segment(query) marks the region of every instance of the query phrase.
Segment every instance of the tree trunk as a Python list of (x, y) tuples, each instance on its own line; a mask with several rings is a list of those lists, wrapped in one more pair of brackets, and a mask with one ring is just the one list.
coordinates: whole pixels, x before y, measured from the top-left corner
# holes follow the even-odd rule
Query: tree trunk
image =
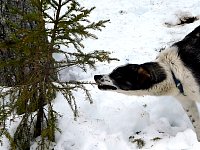
[[(20, 16), (11, 12), (11, 8), (13, 7), (18, 8), (24, 12), (22, 13), (32, 12), (30, 11), (35, 11), (35, 8), (30, 5), (30, 0), (1, 0), (0, 3), (0, 43), (3, 42), (7, 44), (7, 46), (11, 46), (13, 44), (13, 40), (12, 42), (10, 36), (16, 31), (9, 25), (9, 22), (14, 23), (21, 27), (25, 29), (33, 29), (36, 25), (36, 23), (32, 21), (28, 22), (21, 21)], [(7, 86), (11, 86), (16, 85), (18, 81), (16, 81), (24, 78), (24, 73), (27, 69), (27, 68), (23, 66), (19, 67), (9, 66), (5, 66), (7, 67), (1, 67), (0, 70), (0, 85)], [(15, 58), (16, 56), (12, 49), (10, 48), (1, 48), (0, 46), (0, 61), (4, 61), (3, 62), (11, 60)]]

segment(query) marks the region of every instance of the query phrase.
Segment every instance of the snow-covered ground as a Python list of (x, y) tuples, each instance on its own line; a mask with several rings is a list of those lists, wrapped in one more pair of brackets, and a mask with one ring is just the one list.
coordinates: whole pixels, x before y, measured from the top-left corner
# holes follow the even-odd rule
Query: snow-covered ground
[[(185, 113), (179, 103), (173, 97), (151, 97), (147, 96), (143, 97), (128, 96), (112, 92), (100, 91), (94, 86), (88, 86), (94, 101), (92, 105), (85, 101), (82, 94), (78, 92), (76, 95), (79, 108), (80, 117), (74, 122), (72, 114), (68, 105), (59, 94), (55, 102), (55, 107), (64, 116), (59, 119), (59, 126), (62, 130), (62, 133), (56, 135), (57, 144), (54, 150), (132, 150), (137, 149), (144, 141), (144, 146), (140, 149), (163, 150), (198, 150), (200, 146), (196, 138), (196, 135), (191, 128), (191, 124)], [(86, 73), (76, 72), (71, 72), (80, 80), (93, 80), (93, 75), (100, 73), (108, 73), (117, 66), (129, 63), (141, 63), (155, 59), (160, 49), (168, 46), (181, 39), (200, 24), (200, 20), (190, 24), (186, 24), (182, 26), (178, 25), (180, 16), (181, 18), (183, 15), (200, 16), (200, 0), (136, 0), (132, 1), (128, 0), (89, 0), (81, 2), (86, 8), (94, 6), (96, 7), (91, 16), (91, 20), (110, 19), (110, 23), (108, 23), (106, 28), (101, 32), (95, 32), (99, 39), (97, 40), (88, 39), (84, 41), (85, 51), (100, 50), (110, 51), (112, 57), (116, 57), (121, 61), (114, 61), (109, 64), (105, 63), (97, 63), (97, 70), (90, 70)], [(136, 144), (138, 140), (140, 145)]]
[[(173, 97), (151, 97), (147, 96), (143, 97), (129, 96), (123, 95), (118, 93), (102, 91), (98, 90), (96, 86), (88, 86), (86, 87), (90, 90), (93, 100), (93, 104), (89, 104), (89, 102), (84, 99), (84, 95), (80, 92), (75, 93), (79, 110), (79, 117), (76, 122), (66, 100), (59, 93), (55, 101), (55, 109), (63, 116), (59, 118), (59, 128), (63, 131), (56, 134), (56, 145), (53, 150), (135, 150), (139, 148), (143, 149), (160, 150), (199, 150), (200, 144), (196, 139), (196, 135), (191, 128), (191, 124), (179, 103)], [(102, 50), (111, 51), (111, 56), (117, 58), (121, 61), (113, 61), (109, 64), (105, 63), (97, 63), (97, 70), (90, 70), (86, 73), (75, 69), (63, 74), (63, 78), (68, 79), (73, 76), (76, 80), (86, 80), (93, 81), (93, 75), (100, 73), (108, 73), (117, 66), (129, 63), (143, 63), (155, 59), (160, 49), (168, 46), (182, 38), (200, 24), (200, 20), (190, 24), (186, 24), (182, 26), (178, 25), (179, 19), (182, 15), (200, 16), (200, 0), (119, 0), (86, 0), (81, 2), (85, 7), (89, 8), (95, 6), (96, 8), (91, 15), (91, 20), (111, 19), (103, 31), (94, 33), (100, 38), (97, 40), (88, 39), (84, 41), (85, 48), (84, 51)], [(1, 149), (6, 149), (5, 144)]]

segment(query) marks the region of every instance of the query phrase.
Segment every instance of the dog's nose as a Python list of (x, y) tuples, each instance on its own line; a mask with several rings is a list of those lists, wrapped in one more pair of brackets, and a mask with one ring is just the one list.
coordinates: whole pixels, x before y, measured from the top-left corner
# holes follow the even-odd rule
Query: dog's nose
[(100, 75), (94, 75), (94, 79), (95, 81), (99, 80), (104, 76)]

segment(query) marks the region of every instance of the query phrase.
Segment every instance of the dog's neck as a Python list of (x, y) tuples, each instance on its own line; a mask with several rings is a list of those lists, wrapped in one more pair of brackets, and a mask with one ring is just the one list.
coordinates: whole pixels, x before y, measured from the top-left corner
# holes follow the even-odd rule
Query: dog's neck
[(171, 95), (177, 95), (179, 91), (177, 87), (176, 89), (176, 85), (174, 81), (171, 77), (170, 72), (168, 67), (166, 70), (166, 65), (162, 64), (164, 63), (154, 62), (148, 62), (150, 63), (146, 63), (142, 65), (147, 66), (148, 69), (149, 67), (149, 71), (151, 75), (151, 84), (152, 84), (150, 88), (146, 90), (139, 92), (139, 95), (143, 93), (146, 95), (158, 96)]

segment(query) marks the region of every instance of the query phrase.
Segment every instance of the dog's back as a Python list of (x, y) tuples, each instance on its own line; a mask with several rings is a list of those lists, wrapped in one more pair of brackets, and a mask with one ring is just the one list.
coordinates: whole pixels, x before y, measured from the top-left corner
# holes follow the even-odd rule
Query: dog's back
[(190, 33), (182, 40), (178, 42), (173, 45), (174, 46), (178, 47), (178, 53), (181, 59), (184, 64), (192, 73), (194, 77), (200, 86), (200, 26), (199, 26), (196, 28)]

